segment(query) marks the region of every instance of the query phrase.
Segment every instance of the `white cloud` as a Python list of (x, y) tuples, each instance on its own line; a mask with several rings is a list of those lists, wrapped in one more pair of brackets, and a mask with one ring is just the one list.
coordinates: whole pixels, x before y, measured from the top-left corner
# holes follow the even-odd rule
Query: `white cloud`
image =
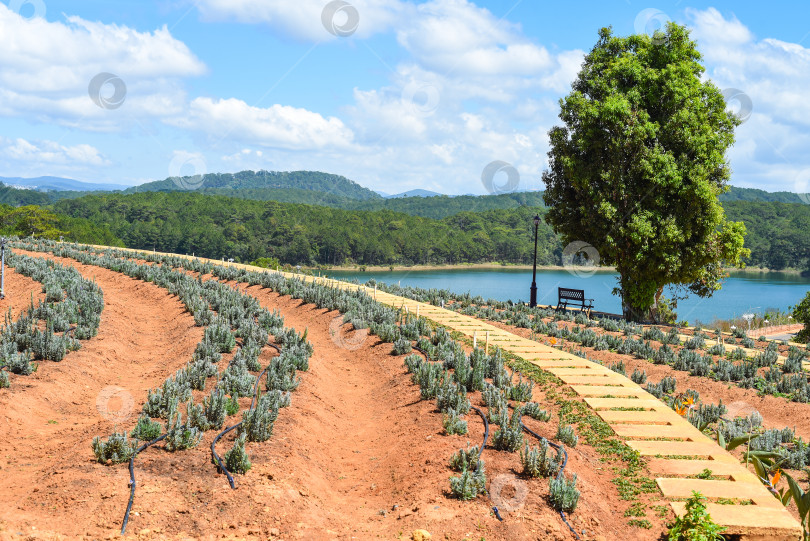
[(806, 151), (810, 138), (807, 134), (810, 123), (810, 102), (807, 98), (807, 90), (810, 86), (810, 50), (800, 45), (770, 38), (758, 39), (736, 16), (724, 17), (717, 9), (711, 8), (703, 11), (687, 10), (693, 37), (697, 42), (707, 67), (706, 75), (721, 89), (737, 88), (749, 96), (753, 106), (753, 112), (749, 120), (736, 129), (736, 145), (729, 154), (733, 170), (732, 182), (737, 185), (774, 191), (783, 190), (795, 190), (795, 178), (810, 166), (810, 158)]
[(435, 0), (417, 6), (417, 15), (409, 20), (403, 21), (397, 33), (399, 43), (410, 52), (421, 65), (437, 71), (476, 75), (535, 75), (551, 69), (554, 64), (553, 58), (545, 48), (535, 45), (523, 37), (518, 26), (503, 20), (498, 20), (492, 13), (465, 0)]
[[(0, 50), (0, 116), (27, 116), (43, 122), (52, 122), (89, 129), (110, 130), (120, 123), (121, 115), (113, 116), (122, 111), (141, 117), (157, 117), (178, 112), (186, 98), (179, 85), (179, 79), (204, 74), (205, 65), (193, 55), (185, 44), (173, 38), (165, 26), (152, 32), (139, 32), (126, 26), (87, 21), (75, 16), (67, 17), (65, 22), (51, 22), (39, 17), (26, 19), (0, 3), (0, 33), (3, 37), (3, 46)], [(103, 110), (91, 100), (87, 90), (92, 78), (103, 72), (115, 73), (126, 84), (127, 94), (124, 105), (120, 111)], [(103, 87), (101, 92), (109, 92), (112, 87)]]
[[(322, 18), (325, 6), (331, 2), (323, 0), (193, 0), (204, 20), (212, 21), (229, 20), (253, 24), (267, 24), (281, 33), (301, 39), (313, 41), (324, 41), (336, 38), (325, 28)], [(356, 32), (352, 35), (363, 38), (385, 31), (408, 12), (412, 10), (408, 4), (395, 0), (353, 0), (349, 3), (354, 8), (359, 19)], [(335, 14), (334, 23), (341, 26), (348, 22), (347, 12)]]
[(72, 146), (66, 146), (54, 141), (39, 141), (31, 142), (22, 138), (8, 139), (0, 137), (0, 155), (10, 161), (25, 165), (50, 165), (75, 167), (98, 166), (104, 166), (110, 163), (97, 148), (87, 144), (80, 144)]
[(190, 130), (200, 130), (210, 135), (213, 140), (226, 139), (236, 141), (244, 141), (260, 146), (293, 150), (314, 150), (326, 148), (346, 148), (352, 144), (353, 133), (341, 120), (335, 117), (325, 118), (320, 114), (304, 109), (276, 104), (268, 108), (261, 108), (249, 105), (243, 101), (234, 98), (226, 99), (196, 98), (191, 102), (187, 116), (172, 121), (178, 126)]

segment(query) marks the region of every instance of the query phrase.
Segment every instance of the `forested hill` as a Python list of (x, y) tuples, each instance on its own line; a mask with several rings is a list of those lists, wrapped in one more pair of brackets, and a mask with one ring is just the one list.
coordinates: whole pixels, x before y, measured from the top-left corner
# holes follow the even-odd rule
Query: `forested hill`
[(123, 193), (133, 193), (153, 191), (186, 191), (189, 185), (198, 189), (243, 190), (270, 189), (284, 189), (305, 190), (338, 196), (360, 201), (382, 199), (380, 195), (342, 176), (319, 172), (305, 171), (283, 172), (261, 171), (243, 171), (238, 173), (208, 174), (204, 175), (198, 188), (196, 180), (186, 178), (178, 182), (173, 178), (148, 183), (127, 189)]
[(46, 205), (52, 201), (51, 197), (46, 193), (28, 189), (19, 189), (4, 184), (0, 181), (0, 204), (9, 205), (13, 207), (17, 207), (31, 205)]
[[(531, 262), (532, 236), (531, 218), (538, 212), (542, 217), (546, 210), (540, 206), (522, 206), (476, 212), (462, 211), (438, 220), (389, 210), (361, 211), (270, 201), (255, 201), (185, 192), (152, 192), (130, 195), (108, 194), (61, 201), (53, 207), (58, 213), (85, 219), (108, 229), (131, 247), (202, 255), (217, 258), (228, 256), (244, 262), (261, 257), (277, 257), (282, 263), (299, 264), (318, 263), (336, 265), (352, 262), (360, 264), (498, 262), (527, 263)], [(753, 252), (747, 264), (775, 269), (789, 268), (810, 269), (810, 205), (734, 201), (723, 204), (730, 220), (745, 222), (747, 229), (746, 245)], [(538, 252), (540, 264), (559, 264), (562, 247), (558, 238), (545, 222), (541, 222)]]
[(261, 188), (247, 189), (208, 188), (200, 190), (201, 193), (264, 201), (274, 201), (326, 206), (348, 210), (388, 210), (405, 213), (409, 215), (440, 219), (462, 212), (478, 212), (490, 210), (516, 208), (522, 206), (544, 206), (541, 192), (521, 192), (489, 196), (456, 196), (452, 197), (444, 195), (427, 197), (417, 196), (359, 201), (338, 195), (308, 190)]
[[(436, 219), (442, 219), (460, 212), (481, 212), (489, 210), (516, 208), (522, 206), (543, 207), (542, 192), (519, 192), (496, 195), (472, 196), (448, 196), (444, 195), (385, 198), (345, 177), (318, 172), (306, 171), (286, 172), (244, 171), (236, 174), (212, 174), (204, 176), (202, 186), (194, 190), (186, 189), (195, 186), (168, 179), (152, 182), (128, 189), (123, 193), (155, 192), (194, 192), (253, 200), (308, 204), (350, 210), (387, 210)], [(43, 205), (65, 199), (72, 199), (92, 194), (117, 193), (121, 192), (41, 191), (0, 185), (0, 202), (14, 206)], [(810, 202), (810, 196), (805, 200), (797, 194), (786, 192), (766, 192), (761, 190), (731, 187), (729, 192), (720, 197), (721, 202), (740, 201), (798, 203)], [(80, 186), (93, 186), (71, 181)]]
[[(319, 263), (328, 264), (454, 263), (495, 261), (529, 263), (533, 246), (531, 217), (543, 209), (528, 207), (489, 211), (481, 213), (461, 212), (442, 221), (385, 210), (357, 211), (270, 201), (254, 201), (186, 192), (150, 192), (130, 195), (99, 195), (58, 202), (54, 207), (57, 212), (107, 226), (130, 247), (201, 255), (215, 258), (232, 257), (240, 261), (250, 261), (260, 257), (277, 257), (282, 263), (299, 264)], [(540, 228), (539, 259), (540, 264), (552, 264), (559, 259), (561, 248), (555, 234), (544, 222)]]
[(505, 194), (486, 196), (458, 196), (406, 197), (353, 203), (348, 208), (360, 210), (371, 210), (386, 209), (418, 216), (440, 219), (463, 212), (481, 212), (500, 209), (512, 209), (520, 207), (544, 207), (542, 192), (517, 192)]
[(810, 204), (798, 204), (771, 202), (732, 201), (723, 204), (727, 217), (734, 221), (742, 221), (746, 224), (747, 232), (745, 245), (753, 252), (747, 264), (778, 270), (785, 268), (796, 268), (810, 271)]
[(804, 194), (800, 195), (792, 192), (768, 192), (760, 189), (742, 188), (731, 186), (729, 191), (719, 197), (720, 202), (743, 201), (768, 202), (793, 203), (810, 203), (810, 194)]

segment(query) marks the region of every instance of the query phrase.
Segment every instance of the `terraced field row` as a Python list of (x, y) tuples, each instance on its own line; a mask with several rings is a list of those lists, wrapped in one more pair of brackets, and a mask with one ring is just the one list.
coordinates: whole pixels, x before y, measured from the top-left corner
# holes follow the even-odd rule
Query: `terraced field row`
[[(799, 524), (750, 472), (734, 457), (718, 446), (665, 404), (625, 377), (597, 364), (504, 331), (474, 318), (379, 291), (373, 291), (361, 286), (323, 278), (309, 277), (304, 280), (341, 288), (366, 290), (379, 302), (426, 317), (469, 338), (483, 339), (552, 373), (573, 390), (632, 447), (651, 459), (650, 466), (661, 476), (655, 480), (677, 514), (683, 512), (683, 500), (696, 490), (718, 502), (709, 505), (712, 515), (718, 523), (727, 527), (727, 532), (752, 539), (795, 539), (802, 534)], [(689, 479), (707, 469), (718, 479)], [(229, 264), (238, 268), (249, 267)]]

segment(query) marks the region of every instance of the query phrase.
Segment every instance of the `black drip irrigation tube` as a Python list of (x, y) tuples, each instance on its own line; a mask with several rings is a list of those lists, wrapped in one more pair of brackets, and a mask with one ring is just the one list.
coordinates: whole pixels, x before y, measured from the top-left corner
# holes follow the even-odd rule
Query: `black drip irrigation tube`
[[(484, 439), (482, 445), (479, 450), (479, 459), (487, 443), (489, 434), (489, 423), (487, 418), (483, 411), (477, 407), (471, 406), (472, 410), (476, 411), (483, 421), (485, 429)], [(558, 451), (562, 450), (564, 459), (557, 477), (563, 476), (563, 472), (567, 464), (568, 456), (564, 447), (548, 440), (548, 444), (553, 448)], [(563, 521), (578, 541), (580, 537), (568, 521), (564, 512), (560, 509), (559, 513)], [(523, 430), (524, 430), (539, 440), (543, 439), (540, 435), (528, 428), (521, 420), (520, 423)], [(428, 361), (430, 361), (430, 354), (415, 345), (413, 349), (423, 354)], [(493, 511), (497, 519), (501, 521), (505, 520), (501, 517), (498, 508), (493, 506)]]
[(479, 450), (479, 459), (485, 447), (488, 440), (489, 434), (489, 423), (487, 418), (483, 411), (477, 407), (471, 405), (471, 407), (481, 418), (484, 424), (484, 437), (483, 442)]
[[(130, 481), (130, 495), (122, 525), (121, 535), (125, 535), (134, 499), (136, 488), (136, 482), (134, 472), (134, 460), (139, 453), (165, 439), (168, 434), (164, 434), (149, 442), (144, 444), (135, 451), (129, 461)], [(219, 469), (227, 475), (231, 488), (235, 489), (234, 480), (222, 463), (214, 448), (217, 441), (223, 436), (235, 428), (241, 425), (241, 422), (225, 430), (216, 437), (211, 447), (213, 455), (217, 461)], [(264, 374), (269, 366), (262, 371), (258, 378), (254, 390), (254, 394), (250, 409), (252, 410), (255, 404), (259, 384)], [(280, 353), (280, 348), (273, 344), (266, 344)]]
[[(568, 457), (567, 453), (564, 447), (548, 440), (546, 440), (551, 447), (558, 451), (562, 450), (564, 459), (557, 476), (558, 479), (563, 476), (564, 469), (567, 463)], [(563, 521), (576, 538), (578, 541), (580, 538), (578, 534), (568, 521), (564, 512), (560, 509), (559, 513)], [(523, 430), (530, 434), (539, 440), (544, 439), (538, 434), (527, 427), (521, 419), (520, 423)]]
[[(221, 438), (233, 430), (241, 426), (242, 422), (242, 421), (226, 429), (217, 435), (212, 442), (211, 449), (212, 457), (219, 471), (225, 474), (231, 489), (236, 489), (235, 481), (233, 477), (226, 467), (221, 458), (216, 451), (215, 446)], [(269, 364), (260, 374), (257, 379), (254, 389), (251, 405), (248, 411), (252, 411), (255, 405), (261, 379), (269, 368)], [(273, 344), (266, 344), (280, 353), (281, 349), (277, 346)]]
[(134, 461), (137, 455), (149, 447), (163, 440), (167, 437), (167, 434), (163, 434), (150, 442), (144, 444), (134, 452), (129, 462), (130, 482), (130, 495), (122, 524), (121, 535), (125, 534), (129, 519), (130, 514), (134, 499), (136, 488), (136, 483), (134, 471)]

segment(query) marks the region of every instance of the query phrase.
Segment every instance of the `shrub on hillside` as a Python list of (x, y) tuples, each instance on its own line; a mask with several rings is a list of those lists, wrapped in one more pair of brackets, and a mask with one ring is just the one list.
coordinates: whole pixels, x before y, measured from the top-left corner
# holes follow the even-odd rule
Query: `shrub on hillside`
[(797, 322), (804, 324), (804, 329), (801, 330), (795, 338), (795, 341), (805, 343), (810, 343), (810, 292), (808, 292), (804, 299), (795, 306), (793, 311), (793, 315)]

